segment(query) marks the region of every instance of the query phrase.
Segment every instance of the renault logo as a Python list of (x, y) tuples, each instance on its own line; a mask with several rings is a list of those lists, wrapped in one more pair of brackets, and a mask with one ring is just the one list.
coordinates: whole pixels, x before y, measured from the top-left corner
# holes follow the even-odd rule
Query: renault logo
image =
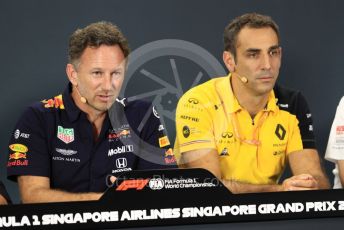
[(276, 127), (275, 132), (276, 136), (281, 140), (284, 140), (286, 133), (286, 131), (284, 127), (280, 124), (279, 123)]
[(119, 168), (123, 168), (127, 167), (127, 159), (125, 158), (120, 158), (116, 159), (116, 167)]

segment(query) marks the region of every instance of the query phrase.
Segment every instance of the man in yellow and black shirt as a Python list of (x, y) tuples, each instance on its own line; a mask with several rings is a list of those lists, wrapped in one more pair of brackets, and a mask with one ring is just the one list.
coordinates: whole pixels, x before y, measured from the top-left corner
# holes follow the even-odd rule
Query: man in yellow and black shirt
[[(176, 114), (177, 139), (175, 145), (175, 151), (180, 167), (199, 167), (207, 169), (220, 179), (233, 193), (252, 192), (302, 190), (328, 188), (328, 181), (321, 168), (320, 162), (315, 145), (311, 115), (304, 97), (298, 92), (292, 91), (275, 85), (279, 72), (282, 50), (279, 44), (279, 32), (278, 27), (270, 17), (253, 13), (243, 15), (233, 20), (226, 28), (224, 34), (225, 50), (223, 56), (224, 63), (231, 73), (227, 76), (213, 79), (188, 91), (179, 101)], [(287, 163), (289, 163), (294, 176), (285, 180), (279, 185), (279, 179)]]

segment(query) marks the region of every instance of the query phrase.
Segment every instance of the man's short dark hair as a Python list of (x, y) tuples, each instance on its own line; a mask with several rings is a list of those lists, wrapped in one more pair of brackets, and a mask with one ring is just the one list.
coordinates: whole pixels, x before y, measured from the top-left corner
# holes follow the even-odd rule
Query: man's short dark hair
[(71, 36), (69, 42), (68, 61), (76, 67), (83, 52), (88, 46), (97, 48), (102, 45), (106, 45), (110, 46), (115, 45), (119, 45), (125, 57), (129, 55), (130, 51), (127, 39), (124, 36), (117, 26), (109, 22), (102, 21), (100, 22), (92, 23), (84, 28), (76, 30)]
[(239, 32), (245, 27), (252, 28), (262, 28), (269, 27), (273, 29), (276, 33), (278, 38), (278, 42), (280, 42), (280, 37), (278, 25), (274, 22), (270, 16), (258, 14), (256, 13), (249, 13), (240, 16), (232, 20), (226, 27), (224, 31), (224, 47), (225, 51), (229, 51), (233, 54), (234, 58), (236, 58), (236, 54), (237, 40)]

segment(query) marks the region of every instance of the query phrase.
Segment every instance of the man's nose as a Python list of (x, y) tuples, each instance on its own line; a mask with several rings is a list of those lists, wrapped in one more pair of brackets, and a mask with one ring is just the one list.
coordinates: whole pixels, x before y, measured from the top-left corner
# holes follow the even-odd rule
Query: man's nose
[(262, 55), (261, 58), (261, 69), (268, 70), (272, 69), (271, 68), (271, 58), (269, 54), (264, 54), (266, 55)]
[(110, 91), (112, 87), (112, 78), (111, 74), (106, 74), (103, 79), (102, 86), (103, 90)]

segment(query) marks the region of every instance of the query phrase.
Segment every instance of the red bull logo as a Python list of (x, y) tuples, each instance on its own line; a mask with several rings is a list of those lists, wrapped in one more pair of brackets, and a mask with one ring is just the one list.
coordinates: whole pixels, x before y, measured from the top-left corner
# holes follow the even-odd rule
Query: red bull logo
[(166, 151), (165, 152), (165, 157), (174, 156), (172, 148), (170, 148)]
[(29, 165), (28, 160), (22, 160), (24, 161), (20, 160), (16, 160), (14, 161), (10, 161), (7, 163), (7, 167), (18, 166), (27, 166)]
[(130, 135), (130, 130), (126, 129), (122, 130), (121, 130), (114, 133), (110, 133), (108, 136), (109, 139), (118, 139), (116, 138), (126, 137)]
[(42, 103), (44, 103), (44, 107), (47, 108), (51, 108), (56, 107), (54, 108), (64, 109), (64, 103), (63, 105), (62, 95), (59, 95), (57, 96), (52, 99), (47, 100), (43, 100)]
[(130, 130), (122, 130), (119, 134), (119, 136), (125, 136), (130, 134)]
[(17, 144), (12, 144), (8, 147), (15, 153), (10, 154), (9, 157), (8, 167), (15, 166), (24, 166), (28, 165), (28, 160), (20, 160), (22, 159), (26, 159), (26, 154), (28, 150), (27, 146), (26, 146), (22, 144), (19, 144), (15, 143)]
[(28, 149), (25, 145), (21, 144), (11, 144), (9, 147), (13, 152), (25, 153), (29, 150)]
[(176, 162), (176, 160), (174, 156), (171, 158), (165, 158), (165, 163), (168, 164), (172, 164)]
[(26, 153), (15, 152), (15, 153), (10, 154), (9, 156), (9, 160), (15, 160), (22, 159), (26, 159)]
[(166, 164), (171, 164), (176, 162), (176, 161), (172, 148), (169, 148), (169, 149), (165, 151), (165, 159), (164, 159)]

